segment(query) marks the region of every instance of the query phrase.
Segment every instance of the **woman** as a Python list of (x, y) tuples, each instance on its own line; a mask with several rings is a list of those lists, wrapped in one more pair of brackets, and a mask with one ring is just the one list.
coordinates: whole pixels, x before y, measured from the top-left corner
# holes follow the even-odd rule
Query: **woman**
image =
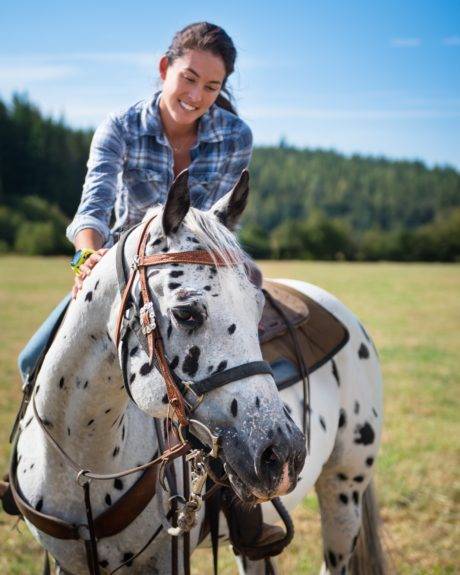
[[(121, 231), (141, 221), (147, 209), (153, 205), (165, 202), (167, 193), (175, 176), (185, 168), (189, 168), (189, 183), (192, 205), (206, 210), (234, 186), (244, 168), (248, 166), (252, 151), (252, 135), (248, 126), (239, 118), (227, 97), (227, 81), (234, 69), (236, 50), (231, 39), (221, 27), (205, 22), (188, 25), (175, 35), (171, 45), (159, 64), (159, 72), (162, 83), (162, 90), (149, 99), (138, 103), (119, 115), (110, 116), (96, 131), (92, 142), (86, 179), (80, 204), (74, 219), (67, 230), (67, 237), (75, 244), (76, 252), (71, 264), (76, 274), (72, 297), (76, 296), (85, 278), (118, 237)], [(19, 356), (19, 366), (24, 382), (32, 371), (70, 297), (69, 295), (60, 304), (35, 334)], [(108, 228), (114, 210), (115, 224)]]

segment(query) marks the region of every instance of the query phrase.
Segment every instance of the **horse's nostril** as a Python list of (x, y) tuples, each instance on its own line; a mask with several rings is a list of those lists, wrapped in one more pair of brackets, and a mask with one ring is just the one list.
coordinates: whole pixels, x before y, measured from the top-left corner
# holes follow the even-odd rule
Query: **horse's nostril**
[(261, 456), (261, 463), (263, 466), (267, 466), (272, 467), (278, 463), (279, 461), (278, 455), (277, 455), (272, 446), (267, 447)]

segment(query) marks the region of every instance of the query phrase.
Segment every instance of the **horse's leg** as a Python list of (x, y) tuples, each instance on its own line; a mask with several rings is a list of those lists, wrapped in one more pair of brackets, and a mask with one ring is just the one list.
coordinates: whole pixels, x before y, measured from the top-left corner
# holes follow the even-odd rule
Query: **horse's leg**
[(238, 568), (238, 575), (278, 575), (279, 572), (277, 564), (276, 558), (272, 557), (267, 559), (268, 560), (251, 561), (245, 557), (241, 556), (235, 556)]
[(328, 575), (345, 575), (350, 572), (348, 566), (351, 557), (357, 542), (361, 526), (362, 508), (362, 498), (366, 485), (358, 470), (349, 470), (342, 466), (325, 467), (318, 480), (316, 486), (320, 507), (324, 557), (325, 564), (322, 569), (321, 574)]

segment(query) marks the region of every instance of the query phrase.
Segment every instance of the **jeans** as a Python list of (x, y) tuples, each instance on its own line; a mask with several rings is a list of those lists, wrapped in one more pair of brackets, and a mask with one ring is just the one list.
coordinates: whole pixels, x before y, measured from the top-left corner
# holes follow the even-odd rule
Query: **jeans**
[(56, 328), (59, 321), (68, 305), (71, 300), (71, 293), (69, 293), (60, 302), (34, 334), (20, 353), (18, 357), (18, 365), (21, 376), (24, 383), (26, 382), (28, 376), (33, 370), (41, 353), (42, 353)]

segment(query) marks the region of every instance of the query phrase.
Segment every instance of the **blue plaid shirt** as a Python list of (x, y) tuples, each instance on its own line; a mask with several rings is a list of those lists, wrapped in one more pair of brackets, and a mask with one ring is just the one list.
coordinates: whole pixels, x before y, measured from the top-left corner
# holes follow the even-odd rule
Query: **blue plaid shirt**
[[(92, 143), (88, 163), (88, 170), (79, 207), (73, 220), (67, 229), (67, 237), (72, 243), (77, 233), (85, 228), (95, 229), (103, 237), (105, 245), (111, 245), (121, 231), (141, 221), (147, 209), (153, 205), (165, 203), (168, 191), (174, 179), (173, 164), (173, 151), (164, 133), (159, 112), (160, 91), (152, 98), (139, 102), (121, 114), (111, 115), (95, 132)], [(230, 190), (237, 181), (243, 169), (248, 166), (252, 151), (252, 135), (250, 129), (239, 117), (214, 105), (200, 118), (196, 144), (190, 149), (189, 184), (192, 205), (203, 210), (207, 209)], [(115, 220), (110, 230), (112, 210)]]

